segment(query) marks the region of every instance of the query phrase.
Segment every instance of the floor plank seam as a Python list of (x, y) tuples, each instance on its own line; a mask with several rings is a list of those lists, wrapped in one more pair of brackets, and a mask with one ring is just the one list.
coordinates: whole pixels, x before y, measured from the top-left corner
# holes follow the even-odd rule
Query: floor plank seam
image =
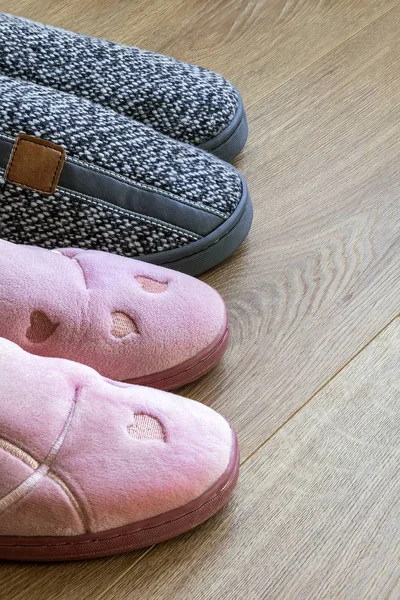
[(290, 421), (301, 411), (324, 389), (345, 369), (371, 344), (389, 327), (398, 319), (400, 318), (400, 313), (397, 314), (385, 325), (365, 344), (353, 355), (329, 378), (299, 407), (286, 419), (252, 452), (244, 459), (241, 462), (240, 466), (242, 467), (266, 445), (276, 434), (286, 426), (289, 421)]

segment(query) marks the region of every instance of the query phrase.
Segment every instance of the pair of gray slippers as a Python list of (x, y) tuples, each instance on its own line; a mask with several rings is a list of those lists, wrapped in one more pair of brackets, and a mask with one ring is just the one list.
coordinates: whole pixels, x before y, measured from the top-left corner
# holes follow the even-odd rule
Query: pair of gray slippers
[(246, 184), (240, 173), (229, 163), (241, 150), (247, 140), (247, 121), (242, 101), (237, 89), (219, 74), (168, 57), (43, 25), (22, 18), (0, 13), (0, 237), (10, 241), (47, 247), (81, 247), (117, 253), (197, 275), (220, 263), (233, 253), (247, 235), (252, 221), (252, 207)]

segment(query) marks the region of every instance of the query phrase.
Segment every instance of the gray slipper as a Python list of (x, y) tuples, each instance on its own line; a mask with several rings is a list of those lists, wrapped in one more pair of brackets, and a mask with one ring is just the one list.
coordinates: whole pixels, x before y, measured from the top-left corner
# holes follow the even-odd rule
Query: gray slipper
[(252, 208), (245, 182), (237, 170), (205, 151), (169, 138), (149, 127), (85, 99), (32, 83), (0, 76), (0, 177), (0, 237), (12, 242), (36, 245), (48, 248), (75, 247), (103, 250), (174, 268), (193, 275), (197, 275), (223, 261), (236, 249), (246, 236), (251, 224)]
[(0, 73), (10, 77), (15, 77), (83, 97), (150, 126), (158, 131), (175, 139), (201, 147), (226, 160), (230, 160), (239, 153), (247, 140), (247, 123), (242, 101), (238, 92), (227, 80), (214, 72), (148, 51), (120, 45), (96, 38), (81, 35), (33, 22), (22, 18), (0, 13)]

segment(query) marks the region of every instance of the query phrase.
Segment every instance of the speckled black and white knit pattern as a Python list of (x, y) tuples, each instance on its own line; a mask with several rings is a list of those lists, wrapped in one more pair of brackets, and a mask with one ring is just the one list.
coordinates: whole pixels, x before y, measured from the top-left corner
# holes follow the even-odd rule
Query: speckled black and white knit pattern
[(5, 14), (0, 14), (0, 72), (85, 97), (151, 126), (165, 134), (188, 143), (199, 144), (211, 139), (229, 125), (238, 107), (238, 97), (234, 88), (221, 76), (208, 70), (153, 53), (50, 27)]
[(52, 249), (59, 247), (74, 247), (101, 250), (130, 257), (134, 257), (162, 252), (184, 246), (196, 240), (195, 236), (173, 227), (166, 227), (154, 220), (142, 218), (104, 203), (94, 202), (82, 196), (58, 191), (53, 195), (47, 196), (6, 183), (0, 176), (0, 228), (1, 238), (16, 243), (30, 244)]
[(161, 190), (175, 196), (182, 201), (225, 218), (231, 215), (241, 198), (242, 186), (240, 178), (234, 169), (208, 153), (192, 146), (175, 141), (144, 125), (91, 102), (72, 95), (23, 81), (0, 76), (0, 133), (13, 138), (22, 132), (49, 140), (64, 147), (68, 156), (91, 163), (126, 177), (135, 182), (148, 185), (157, 191)]

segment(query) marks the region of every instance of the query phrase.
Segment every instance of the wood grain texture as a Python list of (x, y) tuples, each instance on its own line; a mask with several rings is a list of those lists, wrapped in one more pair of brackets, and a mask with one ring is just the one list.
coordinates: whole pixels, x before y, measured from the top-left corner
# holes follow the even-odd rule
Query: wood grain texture
[(251, 137), (239, 163), (248, 179), (255, 207), (255, 220), (248, 242), (238, 254), (207, 277), (227, 299), (232, 321), (232, 341), (223, 365), (214, 373), (185, 390), (185, 394), (208, 403), (228, 417), (238, 430), (243, 456), (247, 456), (271, 434), (400, 311), (400, 282), (399, 257), (400, 241), (400, 172), (398, 163), (400, 152), (399, 121), (400, 89), (400, 8), (397, 8), (286, 85), (270, 95), (250, 111)]
[(51, 0), (2, 0), (1, 10), (18, 14), (40, 21), (129, 44), (133, 44), (160, 52), (222, 72), (240, 88), (248, 107), (372, 22), (397, 4), (397, 0), (256, 0), (151, 0), (102, 2), (90, 0), (72, 0), (62, 3)]
[(106, 589), (98, 596), (99, 600), (139, 599), (209, 600), (218, 599), (231, 600), (252, 599), (311, 600), (332, 599), (359, 600), (393, 598), (400, 574), (400, 384), (399, 374), (400, 354), (400, 319), (396, 320), (315, 397), (256, 454), (243, 466), (239, 487), (232, 503), (219, 515), (193, 533), (159, 546), (137, 565), (127, 571), (111, 589)]
[[(355, 446), (375, 452), (378, 437), (381, 441), (382, 477), (374, 461), (363, 470), (365, 455), (347, 447), (346, 424), (340, 420), (343, 410), (354, 438), (360, 401), (352, 408), (353, 388), (358, 399), (361, 393), (348, 367), (334, 381), (345, 381), (350, 395), (345, 404), (338, 393), (329, 395), (335, 428), (324, 430), (327, 388), (310, 401), (320, 388), (400, 312), (400, 208), (399, 193), (400, 11), (395, 2), (364, 0), (301, 0), (268, 2), (169, 0), (103, 3), (99, 1), (3, 0), (1, 9), (58, 25), (165, 52), (220, 70), (239, 84), (249, 109), (250, 135), (248, 145), (237, 163), (248, 180), (255, 207), (255, 222), (248, 241), (228, 262), (204, 277), (225, 296), (231, 313), (232, 342), (224, 361), (208, 376), (181, 391), (220, 410), (237, 428), (244, 460), (255, 452), (245, 465), (239, 491), (228, 508), (199, 531), (153, 550), (88, 563), (48, 565), (0, 564), (0, 598), (37, 600), (164, 597), (207, 600), (211, 598), (363, 599), (399, 598), (398, 572), (387, 556), (397, 557), (399, 539), (393, 534), (393, 516), (396, 509), (394, 438), (388, 423), (379, 420), (375, 431), (367, 423)], [(330, 513), (329, 481), (343, 494)], [(343, 482), (339, 477), (341, 456), (351, 451), (352, 463), (343, 467)], [(372, 367), (377, 382), (384, 379), (379, 363)], [(388, 387), (381, 407), (389, 407)], [(340, 516), (334, 528), (328, 515)], [(347, 472), (357, 475), (357, 480), (346, 479)]]

